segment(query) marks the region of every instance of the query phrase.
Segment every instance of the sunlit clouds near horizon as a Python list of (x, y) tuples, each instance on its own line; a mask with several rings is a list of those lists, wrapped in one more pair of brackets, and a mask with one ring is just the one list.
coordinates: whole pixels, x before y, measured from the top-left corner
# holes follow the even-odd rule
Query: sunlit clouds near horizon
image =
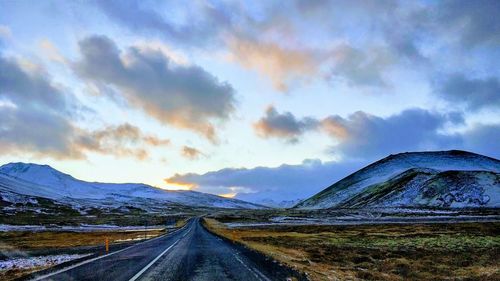
[(142, 182), (162, 188), (192, 190), (257, 202), (304, 199), (363, 166), (391, 154), (402, 152), (461, 149), (500, 159), (500, 3), (496, 1), (301, 1), (217, 1), (201, 0), (189, 3), (156, 1), (2, 1), (0, 7), (0, 163), (30, 162), (47, 164), (83, 180), (109, 182)]

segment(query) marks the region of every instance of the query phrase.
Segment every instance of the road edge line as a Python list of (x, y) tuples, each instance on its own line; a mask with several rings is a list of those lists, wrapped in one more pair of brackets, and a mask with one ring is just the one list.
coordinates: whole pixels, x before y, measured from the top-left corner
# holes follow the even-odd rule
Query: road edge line
[(189, 224), (187, 224), (182, 227), (174, 231), (154, 238), (149, 240), (138, 243), (117, 251), (104, 255), (100, 256), (87, 260), (81, 262), (70, 266), (48, 274), (36, 277), (30, 280), (34, 281), (38, 281), (52, 276), (58, 274), (59, 274), (72, 269), (83, 265), (92, 262), (121, 252), (126, 250), (144, 243), (150, 242), (158, 239), (175, 233), (178, 232), (187, 226)]

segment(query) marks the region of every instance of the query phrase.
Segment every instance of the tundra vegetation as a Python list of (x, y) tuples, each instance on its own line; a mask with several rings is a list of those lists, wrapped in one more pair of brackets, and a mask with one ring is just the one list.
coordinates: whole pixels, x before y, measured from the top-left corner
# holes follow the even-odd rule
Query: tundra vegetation
[(500, 222), (439, 223), (348, 225), (275, 225), (229, 228), (224, 223), (228, 221), (222, 216), (215, 218), (205, 218), (204, 223), (212, 232), (270, 256), (281, 262), (307, 273), (312, 280), (468, 280), (500, 280)]

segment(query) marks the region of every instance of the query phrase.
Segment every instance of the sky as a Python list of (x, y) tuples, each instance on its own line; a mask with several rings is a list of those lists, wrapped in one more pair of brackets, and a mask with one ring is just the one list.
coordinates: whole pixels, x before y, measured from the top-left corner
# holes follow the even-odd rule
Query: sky
[(471, 1), (304, 1), (196, 1), (180, 1), (0, 1), (0, 163), (27, 162), (46, 164), (82, 180), (106, 182), (141, 182), (168, 189), (189, 189), (257, 202), (305, 199), (374, 160), (399, 152), (462, 149), (500, 159), (500, 1)]

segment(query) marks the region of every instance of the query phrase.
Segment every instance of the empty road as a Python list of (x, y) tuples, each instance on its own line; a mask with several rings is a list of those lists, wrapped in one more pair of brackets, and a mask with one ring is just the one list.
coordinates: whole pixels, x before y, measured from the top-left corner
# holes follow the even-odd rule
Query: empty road
[(105, 256), (94, 258), (47, 275), (38, 277), (34, 280), (111, 280), (115, 281), (124, 280), (226, 280), (285, 280), (292, 275), (298, 277), (297, 273), (290, 270), (260, 255), (221, 239), (206, 230), (201, 224), (199, 218), (194, 218), (189, 221), (186, 226), (177, 231), (115, 252)]

